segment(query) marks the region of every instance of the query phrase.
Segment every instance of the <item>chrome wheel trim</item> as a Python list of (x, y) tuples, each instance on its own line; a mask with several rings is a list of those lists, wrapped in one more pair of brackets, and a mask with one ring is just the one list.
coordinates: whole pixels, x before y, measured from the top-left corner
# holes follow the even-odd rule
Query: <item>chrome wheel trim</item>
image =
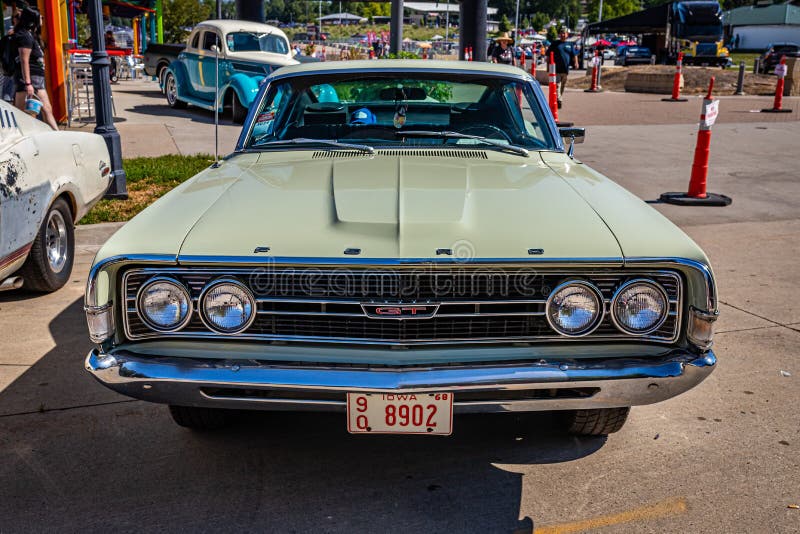
[(52, 272), (56, 273), (60, 273), (66, 264), (68, 257), (68, 245), (67, 224), (63, 216), (59, 210), (55, 209), (49, 213), (45, 228), (45, 247), (48, 263)]
[(166, 73), (166, 94), (167, 100), (170, 105), (174, 105), (177, 99), (177, 90), (174, 76), (170, 73)]

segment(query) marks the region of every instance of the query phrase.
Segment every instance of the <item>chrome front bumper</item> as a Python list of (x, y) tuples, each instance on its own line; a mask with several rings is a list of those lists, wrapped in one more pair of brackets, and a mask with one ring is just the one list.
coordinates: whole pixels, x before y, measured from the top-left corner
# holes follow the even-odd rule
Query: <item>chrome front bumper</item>
[(569, 360), (543, 360), (505, 364), (476, 364), (456, 366), (392, 367), (288, 365), (247, 360), (217, 360), (146, 356), (122, 349), (106, 354), (93, 349), (86, 358), (86, 369), (104, 385), (124, 395), (152, 402), (191, 406), (272, 410), (345, 410), (347, 392), (389, 392), (398, 393), (455, 392), (455, 412), (539, 411), (617, 407), (650, 404), (665, 400), (691, 389), (707, 377), (717, 364), (712, 351), (699, 356), (679, 349), (661, 357)]

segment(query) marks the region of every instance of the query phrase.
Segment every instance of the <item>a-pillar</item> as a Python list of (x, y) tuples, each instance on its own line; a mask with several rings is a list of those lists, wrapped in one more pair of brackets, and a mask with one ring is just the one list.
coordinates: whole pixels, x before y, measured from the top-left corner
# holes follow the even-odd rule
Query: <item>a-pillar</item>
[(264, 2), (261, 0), (236, 0), (236, 7), (237, 19), (263, 23), (265, 22)]
[(399, 54), (402, 49), (403, 33), (403, 24), (404, 0), (392, 0), (391, 8), (390, 27), (390, 52), (394, 54)]
[(459, 13), (459, 59), (463, 60), (465, 51), (468, 47), (472, 47), (472, 61), (486, 61), (487, 43), (486, 39), (487, 29), (487, 0), (462, 0), (460, 4)]

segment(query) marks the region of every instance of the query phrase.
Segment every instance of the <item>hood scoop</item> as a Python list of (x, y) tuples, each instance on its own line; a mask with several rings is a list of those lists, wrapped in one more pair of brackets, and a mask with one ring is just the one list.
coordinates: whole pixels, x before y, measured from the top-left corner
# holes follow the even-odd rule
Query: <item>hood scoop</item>
[[(407, 157), (435, 157), (465, 159), (481, 159), (486, 160), (488, 157), (485, 151), (471, 150), (435, 149), (380, 149), (376, 151), (375, 155), (394, 157), (404, 156)], [(323, 150), (313, 152), (312, 159), (329, 159), (360, 158), (372, 156), (370, 154), (356, 151)]]

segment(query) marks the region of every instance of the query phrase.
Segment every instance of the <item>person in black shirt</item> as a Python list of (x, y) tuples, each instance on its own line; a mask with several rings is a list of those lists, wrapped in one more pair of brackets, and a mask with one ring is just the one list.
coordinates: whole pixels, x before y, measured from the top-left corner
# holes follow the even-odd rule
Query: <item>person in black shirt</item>
[(577, 57), (573, 52), (566, 40), (568, 35), (566, 31), (561, 30), (559, 34), (559, 39), (552, 42), (547, 51), (546, 60), (549, 64), (549, 56), (553, 52), (556, 73), (560, 87), (558, 95), (558, 108), (562, 108), (562, 101), (568, 75), (570, 68), (577, 68)]
[(507, 31), (503, 34), (495, 39), (496, 44), (491, 53), (491, 62), (495, 63), (511, 65), (516, 65), (516, 61), (512, 47), (509, 45), (513, 42)]
[(41, 17), (39, 12), (29, 7), (24, 7), (20, 14), (19, 22), (14, 26), (14, 42), (19, 54), (15, 71), (16, 92), (15, 105), (25, 111), (25, 100), (35, 95), (42, 101), (42, 114), (46, 123), (50, 125), (54, 130), (58, 129), (45, 87), (45, 74), (44, 55), (40, 39)]

